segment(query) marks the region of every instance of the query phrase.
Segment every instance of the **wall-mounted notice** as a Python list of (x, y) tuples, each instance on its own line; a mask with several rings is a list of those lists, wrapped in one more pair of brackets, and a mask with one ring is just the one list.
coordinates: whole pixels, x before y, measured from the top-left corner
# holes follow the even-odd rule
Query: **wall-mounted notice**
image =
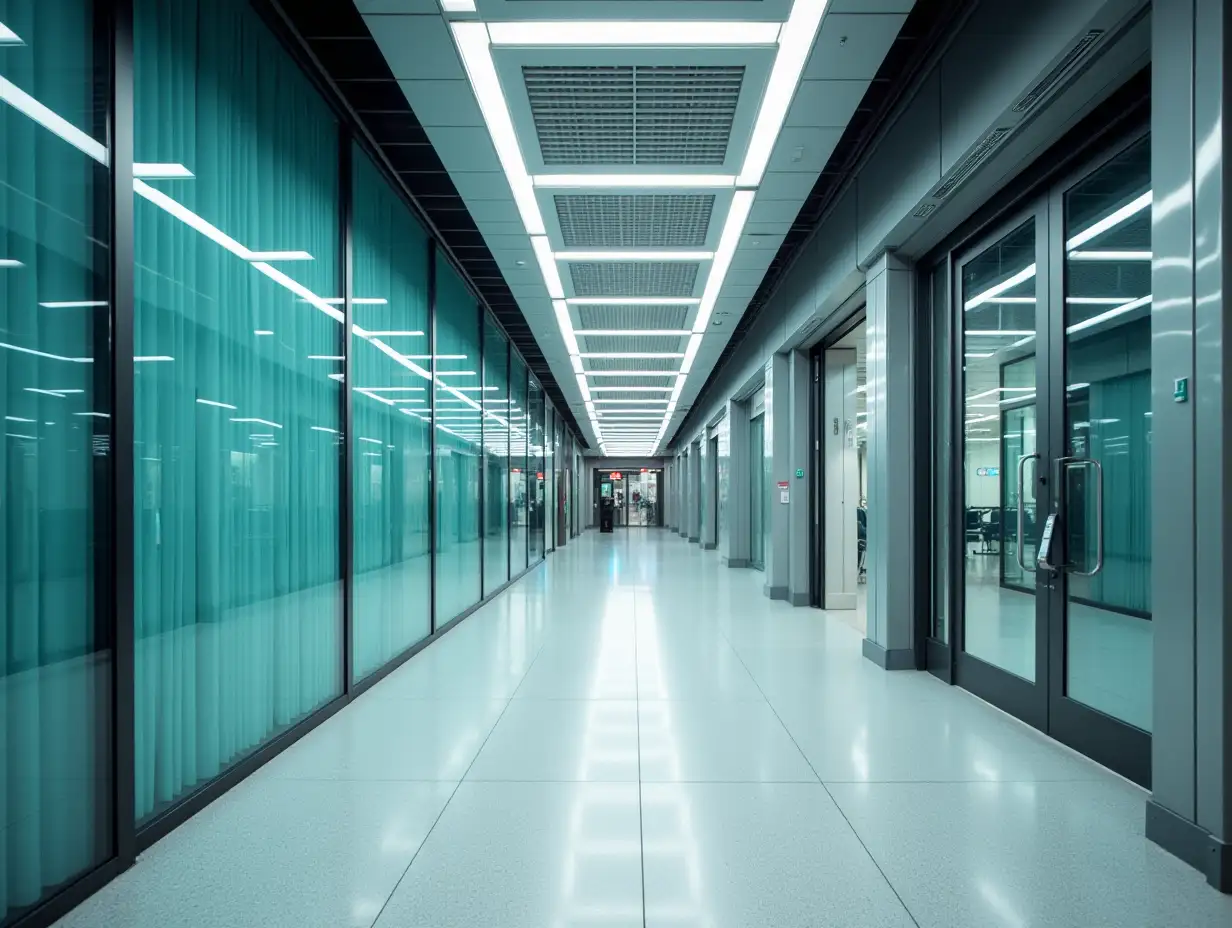
[(780, 504), (789, 504), (789, 481), (778, 481), (777, 484), (780, 494)]

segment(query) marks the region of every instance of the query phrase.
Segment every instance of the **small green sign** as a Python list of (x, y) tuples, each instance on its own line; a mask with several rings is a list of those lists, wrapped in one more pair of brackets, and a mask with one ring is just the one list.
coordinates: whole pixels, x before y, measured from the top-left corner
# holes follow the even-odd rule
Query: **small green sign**
[(802, 479), (805, 475), (804, 469), (799, 467), (796, 471), (796, 477)]
[(1188, 402), (1188, 378), (1177, 378), (1174, 382), (1174, 390), (1173, 397), (1175, 402), (1180, 403)]

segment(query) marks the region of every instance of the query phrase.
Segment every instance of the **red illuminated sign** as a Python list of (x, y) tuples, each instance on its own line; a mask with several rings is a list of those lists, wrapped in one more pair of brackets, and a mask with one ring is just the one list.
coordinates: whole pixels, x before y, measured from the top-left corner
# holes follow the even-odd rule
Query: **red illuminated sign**
[(538, 480), (543, 480), (544, 476), (542, 472), (537, 472), (536, 476)]
[(646, 468), (642, 468), (640, 472), (644, 474), (647, 473), (648, 473), (648, 469)]
[(613, 480), (618, 480), (622, 479), (622, 474), (619, 472), (612, 472), (609, 477)]

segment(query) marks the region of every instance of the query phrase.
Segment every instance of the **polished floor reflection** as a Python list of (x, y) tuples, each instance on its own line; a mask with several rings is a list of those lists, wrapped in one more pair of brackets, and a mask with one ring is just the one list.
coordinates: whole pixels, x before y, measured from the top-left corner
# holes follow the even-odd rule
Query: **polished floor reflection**
[(861, 634), (838, 617), (765, 599), (761, 572), (721, 568), (718, 556), (663, 530), (581, 537), (141, 857), (137, 865), (65, 919), (64, 926), (174, 928), (200, 925), (389, 928), (543, 928), (547, 926), (988, 928), (992, 926), (1228, 926), (1232, 901), (1142, 836), (1145, 793), (977, 700), (922, 673), (884, 673), (861, 657)]

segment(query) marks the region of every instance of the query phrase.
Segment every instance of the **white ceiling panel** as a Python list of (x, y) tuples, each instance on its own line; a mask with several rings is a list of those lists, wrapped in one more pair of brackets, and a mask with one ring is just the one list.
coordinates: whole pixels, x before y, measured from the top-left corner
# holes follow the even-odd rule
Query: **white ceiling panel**
[(487, 172), (499, 168), (499, 161), (487, 131), (485, 127), (459, 127), (437, 126), (424, 129), (443, 163), (455, 165), (458, 172)]
[(804, 80), (798, 89), (785, 123), (786, 127), (799, 127), (804, 126), (845, 128), (854, 114), (867, 89), (870, 82), (866, 80)]
[(801, 172), (816, 177), (824, 167), (844, 131), (840, 128), (789, 127), (783, 129), (770, 161), (770, 169), (777, 172)]
[[(466, 201), (469, 210), (473, 201), (500, 201), (507, 204), (512, 210), (511, 218), (502, 221), (517, 223), (518, 227), (524, 231), (520, 218), (512, 202), (512, 195), (507, 181), (503, 173), (488, 171), (463, 171), (451, 172), (451, 177), (460, 196)], [(478, 223), (483, 221), (472, 208), (472, 214)]]
[(437, 0), (355, 0), (356, 7), (360, 13), (369, 14), (435, 14), (440, 9)]
[(418, 120), (423, 127), (448, 126), (461, 126), (484, 127), (483, 119), (467, 80), (403, 80), (399, 83)]
[(906, 13), (867, 13), (847, 14), (832, 12), (823, 20), (818, 38), (803, 75), (804, 80), (871, 80), (875, 75), (906, 18)]
[[(481, 229), (485, 228), (485, 223), (490, 222), (504, 224), (515, 223), (522, 228), (521, 218), (506, 183), (504, 198), (489, 198), (482, 196), (470, 196), (459, 191), (466, 203), (467, 210)], [(487, 184), (486, 180), (478, 181), (477, 174), (474, 178), (480, 183)], [(457, 177), (451, 173), (451, 177), (457, 184)]]
[(759, 197), (755, 202), (749, 217), (749, 223), (760, 223), (767, 222), (780, 223), (785, 222), (789, 224), (793, 222), (799, 211), (800, 203), (796, 200), (777, 200), (763, 199)]
[(816, 181), (816, 177), (810, 177), (801, 172), (784, 172), (768, 171), (764, 177), (758, 193), (758, 198), (793, 200), (801, 202), (809, 196)]
[(465, 79), (465, 74), (445, 21), (438, 15), (370, 15), (363, 18), (389, 65), (395, 79), (419, 80)]

